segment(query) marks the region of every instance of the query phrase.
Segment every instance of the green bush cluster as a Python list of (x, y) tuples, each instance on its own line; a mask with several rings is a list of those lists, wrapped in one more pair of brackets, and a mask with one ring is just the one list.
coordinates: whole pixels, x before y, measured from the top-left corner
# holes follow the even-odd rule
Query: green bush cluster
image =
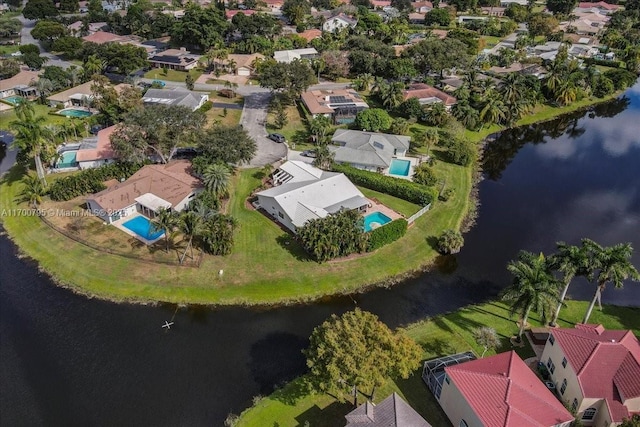
[(84, 170), (76, 174), (59, 179), (52, 183), (49, 189), (49, 194), (52, 200), (57, 201), (66, 201), (85, 194), (94, 193), (105, 189), (103, 182), (110, 179), (127, 179), (141, 168), (144, 165), (135, 163), (116, 162), (97, 168)]
[(199, 109), (199, 111), (204, 112), (206, 112), (212, 109), (213, 107), (213, 102), (211, 101), (206, 101)]
[(397, 197), (422, 206), (426, 206), (437, 198), (437, 191), (433, 188), (418, 184), (402, 179), (362, 170), (346, 165), (336, 165), (333, 166), (333, 170), (337, 172), (343, 173), (355, 184), (372, 190), (377, 191)]
[(585, 64), (590, 64), (604, 66), (614, 68), (619, 68), (622, 64), (618, 61), (604, 60), (593, 58), (585, 58), (584, 60)]
[(374, 229), (369, 232), (367, 251), (370, 252), (389, 244), (399, 239), (405, 235), (407, 230), (408, 224), (404, 217), (390, 222), (381, 227)]

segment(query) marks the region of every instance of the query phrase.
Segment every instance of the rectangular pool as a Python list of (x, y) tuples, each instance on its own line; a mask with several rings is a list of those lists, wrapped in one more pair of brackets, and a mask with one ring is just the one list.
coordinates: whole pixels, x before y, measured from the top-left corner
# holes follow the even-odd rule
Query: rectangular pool
[(162, 236), (165, 233), (162, 231), (153, 231), (151, 221), (143, 216), (138, 216), (123, 223), (123, 226), (137, 235), (147, 240), (155, 240)]
[(72, 168), (78, 166), (76, 155), (77, 155), (77, 151), (67, 151), (60, 153), (61, 158), (57, 162), (55, 167), (59, 169), (66, 168)]
[(394, 175), (403, 176), (405, 177), (409, 175), (410, 168), (411, 162), (407, 160), (396, 159), (392, 159), (389, 169), (389, 174)]
[(365, 216), (364, 219), (364, 232), (368, 232), (385, 224), (391, 222), (391, 218), (390, 218), (381, 212), (377, 211), (372, 213)]

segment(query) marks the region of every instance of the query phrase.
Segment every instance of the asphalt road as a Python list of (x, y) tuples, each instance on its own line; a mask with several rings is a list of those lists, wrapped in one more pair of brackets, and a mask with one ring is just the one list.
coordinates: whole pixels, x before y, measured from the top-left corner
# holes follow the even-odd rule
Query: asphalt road
[(57, 66), (65, 69), (69, 68), (73, 64), (67, 61), (62, 60), (57, 56), (45, 51), (42, 47), (39, 41), (35, 39), (31, 36), (31, 32), (35, 24), (36, 20), (30, 20), (26, 19), (23, 15), (20, 15), (16, 18), (21, 21), (23, 26), (21, 30), (21, 45), (30, 44), (34, 44), (38, 46), (41, 51), (40, 55), (47, 58), (47, 62), (43, 65), (48, 66)]
[(267, 107), (272, 96), (270, 92), (256, 92), (245, 95), (244, 102), (244, 106), (241, 117), (240, 123), (252, 138), (256, 141), (257, 147), (256, 155), (246, 167), (259, 167), (273, 163), (286, 157), (287, 155), (287, 146), (283, 143), (277, 143), (267, 138), (267, 134), (265, 126), (267, 115)]

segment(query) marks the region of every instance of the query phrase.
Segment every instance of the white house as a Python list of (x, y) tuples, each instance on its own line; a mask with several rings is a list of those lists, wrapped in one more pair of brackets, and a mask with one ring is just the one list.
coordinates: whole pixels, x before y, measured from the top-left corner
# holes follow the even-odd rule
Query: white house
[(323, 31), (332, 33), (338, 30), (341, 30), (349, 28), (354, 28), (357, 24), (357, 19), (350, 17), (343, 13), (341, 13), (328, 19), (323, 23)]
[(541, 359), (546, 366), (560, 396), (577, 414), (585, 426), (616, 426), (633, 413), (640, 412), (640, 343), (631, 330), (607, 330), (601, 325), (585, 325), (579, 324), (572, 328), (561, 328), (551, 329)]
[(402, 135), (395, 135), (372, 132), (360, 131), (344, 129), (337, 129), (332, 137), (332, 141), (335, 146), (329, 146), (330, 150), (334, 152), (334, 161), (338, 163), (349, 164), (354, 167), (365, 170), (381, 172), (389, 168), (391, 162), (394, 157), (404, 157), (409, 149), (410, 143), (410, 137)]
[(274, 187), (257, 193), (259, 206), (285, 227), (295, 233), (297, 228), (302, 227), (309, 220), (324, 218), (345, 209), (351, 209), (365, 210), (371, 203), (344, 174), (324, 171), (300, 161), (288, 161), (279, 167), (273, 174)]
[(290, 63), (297, 59), (312, 59), (317, 57), (319, 52), (314, 48), (301, 48), (303, 49), (298, 49), (278, 51), (274, 51), (274, 59), (278, 62)]
[(167, 164), (153, 165), (146, 165), (125, 181), (114, 185), (102, 191), (87, 197), (87, 205), (90, 211), (107, 223), (111, 223), (120, 219), (138, 212), (153, 218), (157, 210), (161, 207), (178, 212), (182, 211), (188, 203), (201, 189), (200, 180), (191, 174), (191, 162), (184, 160), (179, 160)]

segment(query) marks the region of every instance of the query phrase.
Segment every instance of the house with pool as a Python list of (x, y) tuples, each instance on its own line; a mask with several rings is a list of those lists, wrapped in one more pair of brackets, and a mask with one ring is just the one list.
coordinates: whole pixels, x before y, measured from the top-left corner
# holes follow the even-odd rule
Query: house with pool
[(52, 172), (57, 172), (66, 171), (72, 169), (86, 169), (99, 167), (117, 160), (117, 155), (111, 146), (110, 137), (117, 125), (115, 125), (100, 130), (96, 135), (85, 138), (79, 143), (66, 144), (58, 148), (59, 158), (52, 169)]
[(21, 99), (28, 98), (26, 99), (37, 97), (39, 93), (33, 85), (38, 81), (40, 72), (36, 72), (27, 70), (21, 70), (19, 73), (7, 79), (0, 80), (0, 99), (10, 104), (15, 105), (20, 102)]
[(52, 108), (62, 105), (63, 109), (74, 107), (88, 108), (89, 105), (93, 99), (93, 94), (91, 88), (93, 81), (87, 82), (47, 97), (47, 100)]
[(342, 173), (324, 171), (302, 161), (287, 161), (278, 168), (272, 175), (273, 187), (256, 193), (258, 200), (254, 205), (258, 208), (263, 210), (279, 223), (294, 233), (309, 220), (324, 218), (344, 210), (357, 210), (365, 216), (365, 232), (401, 217), (400, 215), (383, 205), (374, 202), (366, 198), (360, 190)]
[(143, 233), (146, 226), (146, 233), (150, 233), (150, 220), (154, 218), (158, 209), (163, 208), (178, 212), (182, 211), (202, 188), (201, 181), (192, 174), (191, 162), (184, 160), (177, 160), (167, 164), (151, 165), (146, 165), (128, 179), (110, 186), (104, 190), (89, 196), (86, 200), (88, 209), (106, 223), (114, 226), (146, 243), (158, 238), (163, 234), (151, 235)]
[(328, 147), (334, 154), (334, 161), (341, 164), (348, 164), (359, 169), (382, 173), (396, 177), (409, 179), (412, 174), (417, 159), (406, 156), (410, 146), (410, 137), (406, 136), (344, 129), (337, 129), (332, 138), (333, 146)]

